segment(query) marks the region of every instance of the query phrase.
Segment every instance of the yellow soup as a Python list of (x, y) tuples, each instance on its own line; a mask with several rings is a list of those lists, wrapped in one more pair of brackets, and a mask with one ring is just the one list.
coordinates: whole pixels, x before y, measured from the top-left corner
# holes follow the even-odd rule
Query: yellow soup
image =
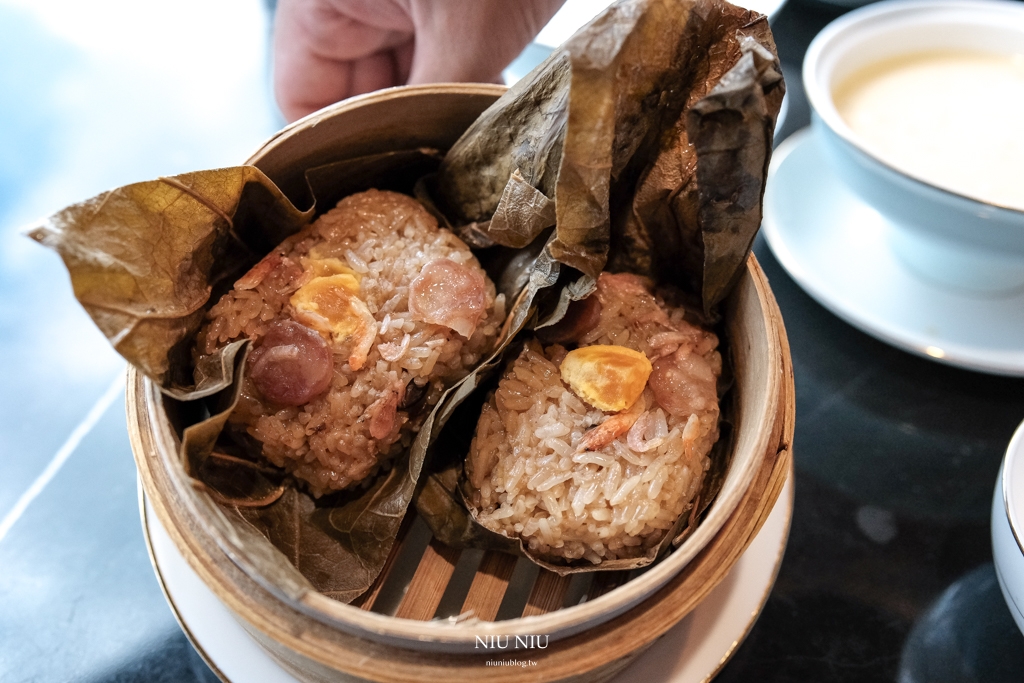
[(994, 204), (1024, 210), (1024, 54), (1010, 56), (977, 52), (952, 51), (913, 54), (875, 64), (856, 72), (833, 89), (833, 100), (841, 116), (860, 138), (863, 146), (878, 158), (926, 182)]

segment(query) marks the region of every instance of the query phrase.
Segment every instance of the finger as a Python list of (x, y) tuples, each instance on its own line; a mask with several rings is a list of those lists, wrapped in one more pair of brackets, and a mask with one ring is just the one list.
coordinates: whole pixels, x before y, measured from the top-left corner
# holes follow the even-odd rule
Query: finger
[(506, 0), (475, 0), (469, 4), (451, 0), (410, 0), (410, 10), (417, 29), (415, 50), (409, 83), (419, 83), (452, 81), (471, 82), (500, 82), (502, 71), (525, 47), (561, 6), (564, 0), (520, 0), (512, 4)]
[[(277, 101), (285, 118), (290, 121), (354, 94), (355, 63), (375, 53), (409, 41), (409, 34), (399, 30), (382, 29), (364, 24), (340, 13), (328, 0), (281, 0), (275, 20), (273, 81)], [(358, 93), (367, 83), (396, 84), (383, 76), (377, 60), (370, 60), (368, 72), (361, 77)]]
[(273, 79), (276, 99), (286, 121), (293, 121), (334, 102), (348, 97), (351, 90), (351, 63), (323, 59), (302, 49), (291, 49), (284, 46), (276, 51)]
[(408, 83), (412, 66), (412, 62), (414, 54), (415, 41), (411, 40), (394, 48), (394, 56), (396, 65), (397, 79), (399, 83)]
[(400, 84), (404, 81), (399, 80), (395, 58), (393, 51), (389, 50), (374, 54), (352, 62), (351, 67), (351, 79), (349, 97)]
[(339, 61), (353, 60), (392, 48), (409, 40), (414, 29), (410, 18), (385, 0), (377, 0), (369, 8), (364, 0), (282, 0), (274, 20), (292, 31), (287, 37), (307, 46), (310, 51), (322, 57)]
[(317, 10), (304, 0), (281, 0), (277, 10), (274, 27), (274, 51), (273, 80), (276, 99), (286, 120), (292, 121), (317, 109), (325, 103), (344, 96), (349, 87), (349, 72), (346, 63), (319, 56), (315, 50), (311, 37), (305, 26), (304, 12)]

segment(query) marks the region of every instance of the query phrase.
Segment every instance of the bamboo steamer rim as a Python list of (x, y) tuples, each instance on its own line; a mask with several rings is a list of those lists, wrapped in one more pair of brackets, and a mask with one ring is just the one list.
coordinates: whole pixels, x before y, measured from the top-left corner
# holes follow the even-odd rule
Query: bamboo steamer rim
[[(140, 478), (138, 484), (139, 505), (148, 552), (163, 593), (180, 626), (191, 643), (206, 663), (217, 675), (219, 679), (228, 683), (228, 677), (219, 670), (210, 655), (186, 624), (174, 596), (169, 592), (164, 574), (156, 560), (147, 519), (147, 498)], [(756, 611), (752, 613), (741, 635), (736, 638), (722, 658), (708, 674), (705, 682), (717, 675), (733, 656), (740, 645), (749, 634), (766, 603), (774, 585), (783, 557), (792, 520), (795, 489), (790, 487), (786, 503), (789, 509), (785, 525), (787, 531), (778, 548), (775, 558), (775, 569), (770, 583), (765, 586)], [(634, 651), (635, 657), (624, 656), (613, 660), (614, 666), (604, 665), (589, 671), (588, 683), (608, 680), (618, 674), (637, 657), (646, 651), (646, 646), (641, 646)], [(252, 624), (241, 620), (241, 625), (276, 662), (301, 680), (305, 678), (301, 671), (296, 671), (295, 663), (275, 652), (267, 642), (267, 635), (255, 630)], [(777, 461), (771, 470), (774, 476), (786, 471), (780, 481), (780, 493), (785, 491), (784, 484), (794, 476), (791, 452), (786, 448), (779, 452)], [(433, 679), (427, 672), (427, 667), (419, 666), (416, 670), (415, 682)], [(649, 629), (651, 644), (663, 634), (659, 629)], [(626, 636), (633, 629), (633, 623), (629, 622), (622, 630)], [(446, 683), (452, 679), (452, 672), (446, 671), (443, 679)], [(694, 601), (694, 608), (703, 600), (703, 594), (700, 599)], [(523, 681), (523, 677), (516, 677), (515, 683)], [(775, 500), (775, 505), (781, 504), (782, 500)], [(648, 601), (656, 602), (657, 595)], [(681, 617), (688, 616), (688, 612)]]
[[(417, 641), (430, 640), (441, 643), (472, 644), (477, 636), (560, 632), (565, 635), (571, 635), (600, 620), (609, 619), (629, 609), (661, 588), (700, 552), (721, 529), (749, 488), (770, 445), (773, 421), (778, 410), (778, 400), (781, 372), (770, 372), (767, 390), (774, 399), (769, 401), (769, 407), (759, 418), (758, 432), (761, 438), (754, 448), (759, 457), (752, 460), (727, 490), (724, 486), (704, 519), (686, 541), (639, 576), (605, 594), (581, 604), (544, 614), (494, 622), (424, 622), (363, 611), (315, 592), (306, 593), (300, 604), (316, 619), (321, 613), (333, 621), (345, 622), (369, 633)], [(767, 283), (756, 261), (750, 260), (750, 272), (760, 274), (752, 280), (764, 304)], [(781, 361), (780, 349), (775, 344), (771, 357)]]
[[(225, 683), (231, 683), (228, 678), (218, 667), (214, 658), (201, 641), (189, 627), (178, 603), (167, 584), (167, 574), (157, 560), (147, 509), (148, 505), (141, 478), (137, 481), (139, 514), (142, 519), (142, 533), (150, 560), (157, 575), (157, 580), (178, 625), (209, 668)], [(787, 509), (784, 523), (785, 532), (775, 552), (773, 573), (770, 582), (765, 586), (757, 607), (751, 614), (742, 631), (731, 644), (713, 669), (707, 672), (706, 682), (718, 676), (742, 642), (749, 636), (763, 610), (777, 578), (792, 525), (795, 499), (795, 487), (790, 485), (784, 504)], [(784, 465), (786, 470), (780, 494), (787, 492), (784, 484), (794, 478), (793, 457), (782, 458), (787, 454), (779, 453), (779, 465)], [(590, 682), (609, 679), (619, 673), (632, 663), (633, 659), (627, 659), (622, 666), (604, 672)], [(254, 633), (251, 625), (242, 622), (241, 627), (266, 651), (263, 641), (266, 637), (263, 633)], [(281, 666), (285, 667), (280, 658), (270, 654), (271, 658)], [(775, 505), (783, 504), (780, 496)], [(644, 653), (645, 649), (637, 653), (637, 657)]]
[[(723, 579), (767, 518), (792, 468), (791, 446), (795, 422), (793, 373), (788, 344), (775, 301), (768, 290), (768, 304), (778, 321), (782, 343), (780, 395), (772, 441), (754, 484), (728, 522), (727, 530), (714, 538), (696, 559), (651, 597), (614, 620), (553, 644), (539, 657), (537, 670), (480, 666), (481, 658), (420, 652), (386, 646), (341, 632), (314, 621), (302, 622), (304, 616), (283, 604), (224, 557), (219, 565), (189, 536), (187, 520), (180, 527), (167, 499), (149, 497), (155, 512), (179, 550), (202, 579), (239, 618), (241, 625), (284, 667), (303, 681), (323, 681), (323, 670), (344, 672), (368, 680), (389, 682), (414, 681), (445, 683), (461, 676), (488, 683), (509, 683), (521, 681), (562, 681), (575, 683), (604, 681), (617, 673), (696, 606)], [(148, 416), (131, 408), (146, 388), (143, 377), (131, 368), (128, 384), (129, 430), (143, 486), (148, 493), (157, 489), (156, 481), (165, 471), (150, 469), (156, 453), (143, 451), (139, 446), (153, 446), (153, 433), (141, 430), (138, 420)], [(753, 256), (749, 268), (764, 278)], [(387, 668), (379, 666), (381, 658), (387, 658)], [(301, 627), (287, 619), (299, 619)]]
[[(671, 578), (680, 569), (664, 568), (679, 550), (665, 558), (646, 573), (594, 600), (543, 615), (501, 621), (450, 624), (445, 622), (423, 622), (363, 611), (310, 591), (294, 600), (253, 572), (243, 558), (225, 549), (226, 540), (206, 538), (207, 544), (211, 539), (224, 556), (265, 589), (300, 612), (329, 625), (381, 636), (390, 636), (415, 641), (472, 643), (476, 635), (565, 631), (566, 620), (571, 617), (573, 622), (587, 624), (592, 614), (609, 618), (609, 602), (614, 607), (625, 604), (618, 612), (625, 611), (665, 584), (660, 582), (652, 591), (641, 587), (641, 582), (659, 568)], [(151, 468), (156, 467), (169, 479), (166, 464), (169, 458), (177, 458), (176, 451), (160, 447), (161, 440), (156, 440), (156, 453), (145, 458), (140, 458), (149, 448), (140, 445), (135, 448), (147, 493), (151, 496), (162, 522), (169, 528), (180, 524), (182, 520), (168, 519), (161, 512), (173, 493), (167, 486), (154, 486)], [(146, 406), (148, 422), (162, 428), (164, 445), (173, 434), (170, 426), (162, 416), (162, 395), (154, 383), (132, 370), (133, 394), (149, 399), (131, 403)], [(197, 537), (205, 530), (194, 521), (185, 526), (193, 538), (175, 537), (176, 544), (193, 565), (196, 561), (194, 555), (198, 552), (208, 556), (209, 551)], [(767, 289), (763, 273), (752, 257), (747, 268), (759, 294), (767, 296), (760, 303), (773, 307), (774, 301)], [(761, 454), (770, 452), (772, 443), (779, 440), (778, 427), (771, 425), (759, 430), (762, 436), (758, 447)], [(783, 406), (777, 401), (771, 403), (773, 420)], [(446, 632), (461, 631), (462, 638), (445, 638)], [(749, 485), (735, 488), (739, 497), (745, 496)], [(713, 537), (705, 520), (698, 529)], [(784, 375), (779, 367), (778, 381), (771, 384), (777, 389)], [(758, 470), (752, 468), (748, 475), (753, 478)], [(693, 551), (694, 556), (703, 549), (703, 545)], [(135, 412), (130, 403), (129, 414)]]
[[(327, 121), (367, 106), (393, 101), (442, 94), (458, 94), (492, 96), (495, 100), (507, 90), (506, 86), (491, 84), (431, 84), (416, 86), (403, 86), (367, 94), (338, 103), (298, 121), (287, 127), (258, 150), (247, 162), (259, 167), (266, 156), (302, 134)], [(752, 462), (742, 471), (742, 477), (723, 487), (707, 515), (686, 542), (643, 574), (628, 582), (638, 594), (649, 595), (663, 585), (689, 561), (721, 528), (750, 484), (757, 470), (757, 462)], [(614, 616), (636, 603), (637, 598), (628, 596), (616, 589), (592, 601), (544, 615), (519, 618), (516, 626), (526, 633), (544, 629), (553, 630), (579, 628), (601, 616)], [(318, 593), (310, 593), (301, 600), (304, 606), (331, 619), (350, 623), (373, 633), (418, 640), (423, 636), (423, 623), (354, 610)], [(463, 628), (460, 624), (432, 624), (436, 631), (430, 638), (443, 642), (472, 643), (475, 636), (481, 634), (502, 634), (510, 632), (508, 621), (494, 622), (503, 626)], [(776, 412), (780, 371), (766, 372), (768, 405), (759, 417), (758, 430), (762, 440), (752, 450), (762, 454), (770, 436), (770, 421)], [(754, 258), (753, 271), (761, 276), (752, 278), (762, 312), (768, 312), (769, 288)], [(780, 364), (781, 353), (778, 326), (768, 324), (767, 356)]]
[[(311, 591), (291, 596), (253, 574), (244, 557), (233, 551), (226, 539), (213, 539), (222, 554), (272, 594), (306, 616), (348, 632), (412, 643), (471, 644), (477, 635), (551, 632), (567, 636), (632, 608), (665, 585), (718, 533), (748, 490), (758, 470), (756, 459), (719, 495), (704, 521), (683, 545), (639, 577), (591, 601), (550, 613), (498, 622), (444, 623), (414, 621), (359, 610)], [(336, 117), (367, 107), (395, 101), (451, 95), (466, 95), (495, 99), (506, 90), (505, 86), (478, 84), (444, 84), (393, 88), (344, 101), (286, 127), (261, 147), (249, 162), (259, 166), (261, 161), (306, 133)], [(784, 353), (781, 318), (761, 269), (752, 255), (746, 268), (765, 323), (767, 353), (771, 366), (764, 371), (767, 404), (757, 419), (758, 440), (752, 450), (762, 458), (779, 432), (773, 422), (780, 411), (780, 387), (784, 378), (783, 363), (788, 361), (788, 351)], [(135, 415), (135, 423), (144, 422), (163, 430), (155, 444), (161, 458), (143, 457), (145, 451), (135, 447), (141, 470), (152, 465), (162, 467), (177, 454), (166, 447), (177, 438), (162, 416), (162, 398), (155, 386), (143, 380), (140, 393), (135, 391), (136, 405), (129, 405), (129, 414), (145, 408), (148, 416)], [(172, 533), (176, 543), (197, 571), (195, 555), (201, 551), (209, 559), (196, 535), (202, 532), (198, 524), (185, 525), (192, 538)], [(142, 477), (162, 521), (170, 529), (174, 522), (163, 508), (163, 492), (154, 489), (154, 477)]]
[(462, 95), (492, 97), (496, 100), (508, 90), (509, 86), (499, 84), (450, 82), (390, 87), (351, 97), (311, 113), (285, 126), (270, 137), (245, 161), (246, 165), (260, 166), (260, 162), (269, 152), (278, 148), (294, 135), (315, 127), (322, 122), (367, 105), (424, 94), (431, 95), (440, 92)]

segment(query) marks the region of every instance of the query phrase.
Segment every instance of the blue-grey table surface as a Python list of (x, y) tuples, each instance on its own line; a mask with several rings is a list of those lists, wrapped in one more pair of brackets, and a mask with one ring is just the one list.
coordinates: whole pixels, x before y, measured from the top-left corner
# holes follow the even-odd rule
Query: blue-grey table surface
[[(75, 304), (60, 260), (20, 235), (19, 228), (62, 206), (127, 182), (240, 162), (281, 124), (270, 97), (267, 52), (270, 18), (258, 0), (158, 3), (0, 0), (0, 682), (216, 681), (176, 624), (153, 574), (139, 522), (135, 470), (126, 433), (123, 405), (123, 363)], [(1024, 418), (1024, 381), (958, 370), (903, 353), (859, 332), (829, 313), (795, 285), (760, 238), (754, 247), (781, 307), (790, 337), (797, 385), (796, 500), (791, 536), (780, 574), (758, 623), (719, 676), (720, 681), (992, 682), (1024, 680), (1024, 638), (1016, 629), (997, 587), (991, 557), (989, 506), (1002, 454), (1016, 425)], [(790, 96), (790, 111), (780, 139), (808, 124), (810, 116), (799, 78), (802, 55), (815, 32), (846, 9), (838, 5), (791, 0), (773, 24)]]

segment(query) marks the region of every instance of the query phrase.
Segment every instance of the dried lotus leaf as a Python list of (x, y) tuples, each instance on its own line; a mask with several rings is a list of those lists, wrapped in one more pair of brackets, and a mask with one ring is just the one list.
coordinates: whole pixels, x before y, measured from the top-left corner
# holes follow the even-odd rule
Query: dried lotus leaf
[[(432, 187), (451, 224), (481, 244), (525, 245), (546, 230), (549, 201), (555, 204), (556, 228), (533, 267), (545, 270), (551, 288), (534, 292), (533, 328), (542, 334), (565, 317), (570, 303), (587, 298), (601, 269), (649, 275), (657, 282), (676, 284), (700, 301), (704, 319), (716, 320), (716, 307), (742, 271), (758, 223), (775, 121), (785, 88), (766, 17), (716, 0), (623, 0), (610, 7), (489, 108), (447, 154)], [(658, 544), (641, 557), (592, 564), (554, 564), (532, 555), (522, 542), (482, 527), (459, 488), (466, 483), (461, 463), (450, 463), (428, 478), (419, 509), (444, 542), (509, 550), (561, 575), (587, 571), (616, 571), (645, 567), (692, 530), (721, 485), (731, 452), (728, 402), (723, 404), (723, 436), (712, 450), (712, 469), (702, 480), (700, 494)], [(578, 281), (558, 266), (567, 265), (584, 272)]]
[(194, 385), (185, 389), (174, 387), (162, 389), (165, 394), (179, 400), (196, 400), (215, 394), (231, 386), (234, 382), (236, 363), (236, 358), (247, 346), (249, 340), (240, 340), (230, 344), (203, 358), (195, 367), (193, 373)]
[(196, 483), (202, 485), (210, 496), (221, 506), (261, 508), (273, 504), (283, 495), (287, 485), (283, 483), (283, 474), (275, 469), (247, 459), (215, 451), (207, 457), (198, 473)]
[(660, 282), (669, 282), (701, 295), (705, 315), (710, 315), (738, 278), (761, 220), (761, 203), (771, 153), (774, 125), (785, 89), (777, 59), (765, 46), (775, 49), (767, 23), (758, 21), (738, 31), (738, 39), (723, 45), (735, 64), (723, 73), (726, 63), (713, 63), (699, 92), (700, 96), (671, 130), (653, 162), (640, 171), (629, 201), (621, 204), (613, 217), (613, 249), (608, 268), (645, 274)]
[[(218, 504), (230, 507), (261, 507), (271, 504), (280, 498), (285, 488), (282, 483), (284, 473), (272, 467), (264, 466), (250, 460), (216, 452), (217, 445), (226, 424), (240, 397), (242, 384), (239, 380), (218, 394), (209, 396), (210, 416), (185, 428), (182, 435), (180, 457), (185, 474), (191, 477), (199, 489), (206, 491)], [(240, 378), (251, 347), (249, 340), (241, 340), (230, 345), (232, 365), (231, 376)]]
[(528, 183), (517, 168), (513, 172), (503, 192), (498, 205), (486, 228), (489, 238), (501, 244), (516, 248), (526, 247), (545, 229), (555, 225), (556, 220), (555, 205), (548, 197)]
[[(182, 434), (180, 456), (185, 473), (197, 479), (205, 461), (215, 449), (216, 444), (241, 396), (242, 381), (235, 381), (230, 387), (209, 398), (210, 416), (185, 428)], [(233, 345), (235, 349), (232, 373), (233, 377), (240, 380), (251, 346), (250, 340), (241, 340)]]
[(722, 298), (743, 266), (758, 223), (773, 129), (784, 88), (766, 17), (719, 0), (620, 0), (578, 33), (483, 113), (446, 155), (435, 183), (437, 202), (457, 228), (471, 228), (485, 239), (513, 247), (528, 243), (548, 225), (546, 198), (555, 205), (556, 229), (549, 250), (551, 257), (594, 278), (604, 268), (652, 275), (700, 294), (707, 312)]
[(442, 155), (438, 150), (430, 148), (398, 150), (339, 160), (309, 168), (304, 174), (308, 191), (322, 211), (334, 206), (344, 197), (369, 189), (388, 189), (411, 195), (418, 179), (437, 170)]
[(178, 399), (200, 398), (223, 385), (215, 380), (201, 387), (194, 386), (189, 349), (212, 293), (245, 272), (267, 251), (309, 221), (313, 211), (299, 211), (259, 169), (248, 166), (190, 173), (124, 186), (59, 211), (31, 231), (28, 236), (57, 251), (67, 267), (77, 299), (122, 356)]
[(402, 496), (401, 470), (393, 470), (394, 476), (381, 478), (360, 497), (329, 502), (316, 501), (307, 494), (291, 486), (286, 487), (281, 497), (269, 505), (261, 507), (237, 507), (229, 510), (229, 516), (248, 527), (249, 533), (240, 536), (246, 544), (246, 558), (256, 566), (257, 573), (272, 580), (276, 586), (301, 583), (340, 602), (350, 602), (364, 592), (372, 583), (387, 557), (396, 532), (390, 533), (392, 516), (386, 503)]
[[(314, 500), (298, 489), (282, 470), (232, 454), (229, 439), (245, 444), (251, 439), (231, 429), (228, 423), (245, 381), (248, 340), (236, 342), (209, 356), (193, 370), (189, 350), (207, 305), (259, 262), (272, 269), (277, 245), (311, 219), (314, 210), (300, 211), (254, 166), (201, 172), (123, 187), (57, 213), (31, 235), (59, 251), (69, 269), (78, 298), (122, 354), (152, 378), (164, 381), (164, 391), (177, 399), (192, 401), (184, 413), (199, 419), (183, 433), (180, 469), (197, 506), (230, 544), (232, 555), (273, 588), (297, 595), (314, 588), (345, 602), (366, 591), (382, 567), (414, 491), (427, 445), (456, 403), (470, 393), (476, 374), (449, 389), (426, 419), (407, 456), (372, 481), (362, 492)], [(314, 190), (352, 172), (364, 173), (352, 182), (405, 178), (410, 159), (417, 174), (436, 167), (436, 157), (418, 150), (348, 160), (310, 170)], [(315, 259), (312, 267), (322, 279), (337, 279), (345, 292), (356, 288), (358, 276), (331, 259)], [(257, 287), (262, 271), (258, 268), (238, 286)], [(515, 308), (519, 327), (528, 316)], [(208, 416), (199, 415), (209, 405)]]
[(453, 548), (474, 548), (484, 550), (493, 550), (514, 555), (522, 555), (520, 541), (493, 532), (477, 522), (461, 493), (458, 483), (462, 470), (461, 464), (457, 460), (448, 463), (444, 468), (427, 474), (423, 479), (415, 499), (417, 512), (426, 520), (435, 538)]

